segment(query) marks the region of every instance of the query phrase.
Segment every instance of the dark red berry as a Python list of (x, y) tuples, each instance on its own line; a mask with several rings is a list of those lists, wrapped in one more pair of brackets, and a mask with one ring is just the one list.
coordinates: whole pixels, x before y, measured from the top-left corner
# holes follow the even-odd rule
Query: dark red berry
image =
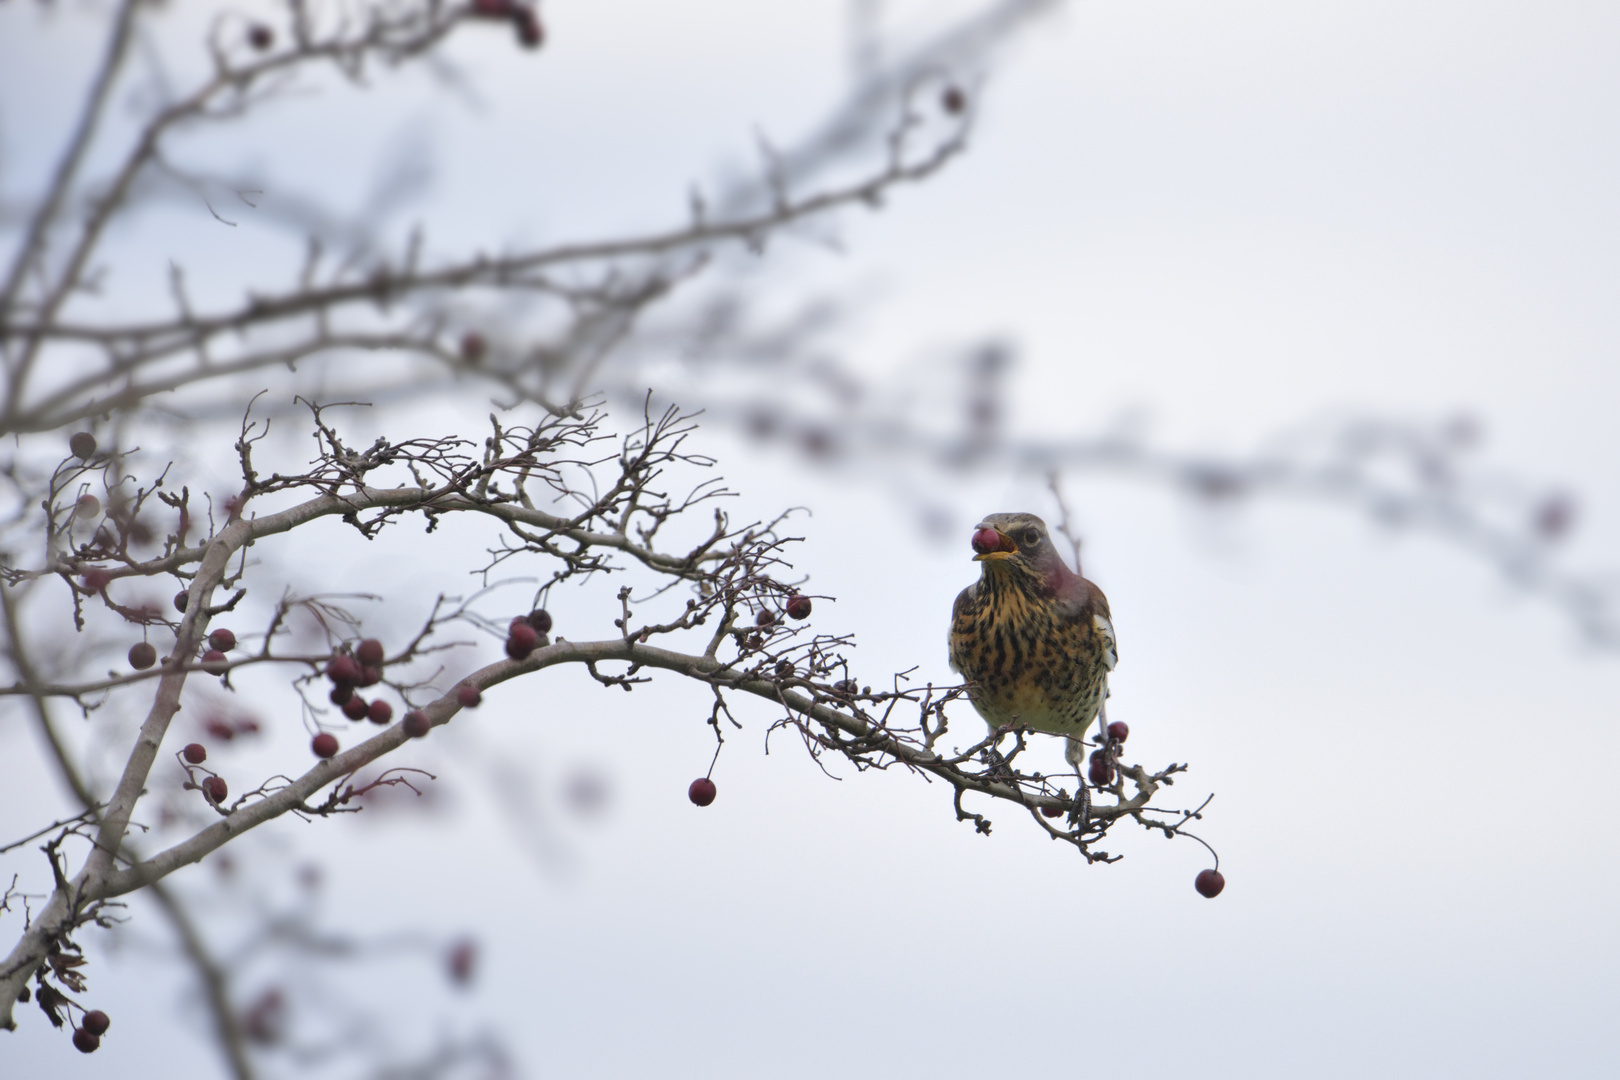
[(341, 709), (344, 715), (353, 722), (363, 719), (369, 715), (369, 704), (362, 698), (357, 695), (353, 695), (341, 705)]
[(1105, 786), (1112, 783), (1114, 770), (1104, 754), (1099, 750), (1093, 754), (1090, 760), (1088, 774), (1091, 782), (1096, 785)]
[(200, 764), (206, 760), (207, 754), (206, 748), (201, 743), (191, 743), (184, 747), (182, 753), (186, 761), (193, 765)]
[(1001, 549), (1001, 536), (994, 528), (985, 528), (976, 531), (972, 536), (971, 545), (977, 554), (985, 554), (995, 552)]
[(363, 639), (355, 649), (355, 657), (361, 665), (376, 667), (381, 666), (385, 657), (385, 651), (381, 642), (376, 639)]
[(505, 646), (507, 654), (514, 659), (519, 660), (526, 658), (534, 649), (538, 643), (538, 633), (525, 622), (517, 621), (512, 626)]
[(209, 735), (219, 740), (228, 742), (234, 739), (237, 731), (234, 727), (221, 718), (215, 717), (205, 721), (204, 728)]
[(1062, 807), (1048, 806), (1041, 806), (1041, 812), (1045, 817), (1052, 818), (1060, 816), (1064, 812)]
[(367, 716), (373, 724), (385, 725), (391, 722), (393, 714), (392, 706), (386, 701), (379, 698), (371, 702), (367, 711)]
[(261, 52), (268, 50), (274, 42), (274, 34), (270, 28), (262, 24), (253, 24), (248, 31), (248, 41), (252, 48)]
[(147, 642), (140, 642), (131, 647), (128, 654), (128, 660), (131, 666), (138, 670), (144, 670), (150, 668), (156, 663), (157, 657), (156, 647)]
[(941, 96), (941, 104), (945, 111), (953, 115), (960, 114), (966, 106), (966, 99), (964, 94), (957, 86), (946, 87)]
[(1206, 869), (1199, 872), (1195, 879), (1195, 889), (1203, 896), (1207, 898), (1213, 898), (1220, 894), (1224, 887), (1224, 876), (1216, 869)]
[(477, 944), (469, 940), (464, 940), (454, 944), (447, 957), (448, 973), (452, 981), (459, 985), (467, 985), (473, 978), (477, 957)]
[(82, 1052), (87, 1054), (95, 1051), (99, 1047), (100, 1037), (82, 1027), (75, 1030), (72, 1040), (73, 1045)]
[(1116, 721), (1110, 723), (1107, 728), (1108, 736), (1112, 739), (1122, 743), (1128, 738), (1129, 730), (1128, 725), (1122, 721)]
[(523, 47), (531, 49), (537, 48), (543, 43), (543, 31), (537, 17), (532, 9), (525, 7), (519, 8), (514, 17), (514, 21), (518, 40)]
[(362, 676), (361, 668), (354, 658), (345, 654), (339, 654), (330, 661), (327, 668), (327, 676), (333, 682), (339, 684), (354, 684), (359, 682)]
[(217, 776), (210, 776), (203, 781), (202, 787), (205, 794), (214, 804), (222, 804), (228, 796), (228, 786), (222, 778)]
[(431, 722), (425, 713), (418, 710), (412, 710), (405, 715), (402, 726), (407, 735), (414, 738), (421, 738), (426, 736), (432, 727)]
[(99, 593), (106, 588), (112, 579), (111, 573), (104, 568), (94, 567), (84, 572), (82, 580), (84, 588), (91, 593)]
[(377, 684), (381, 679), (381, 670), (376, 667), (367, 665), (360, 668), (360, 677), (357, 684), (362, 687), (368, 687)]
[(538, 634), (548, 634), (553, 625), (552, 616), (545, 609), (535, 609), (524, 618)]
[(717, 794), (717, 787), (711, 779), (705, 777), (694, 780), (689, 787), (688, 794), (690, 801), (699, 807), (705, 807), (713, 803)]
[(341, 706), (347, 703), (354, 695), (354, 686), (345, 683), (335, 685), (328, 696), (333, 705)]
[(177, 611), (184, 613), (187, 608), (189, 596), (188, 591), (182, 590), (176, 594), (173, 600), (173, 605)]
[(224, 628), (219, 628), (212, 631), (209, 635), (208, 641), (214, 648), (223, 652), (233, 650), (236, 645), (236, 638), (231, 630)]
[(487, 350), (487, 343), (483, 335), (476, 331), (467, 331), (463, 336), (460, 343), (461, 356), (464, 362), (475, 365), (481, 361)]
[(100, 513), (101, 505), (98, 498), (92, 494), (87, 493), (79, 498), (75, 504), (75, 515), (82, 519), (92, 518)]
[(69, 444), (70, 450), (74, 455), (82, 460), (88, 460), (96, 451), (98, 444), (94, 436), (90, 433), (81, 431), (74, 434), (70, 437)]
[(224, 653), (216, 649), (209, 649), (202, 655), (202, 665), (205, 671), (218, 674), (228, 670), (229, 663)]
[(110, 1026), (110, 1018), (103, 1010), (93, 1010), (84, 1014), (81, 1021), (82, 1028), (97, 1036), (105, 1034)]
[(339, 749), (338, 739), (330, 733), (322, 732), (314, 737), (311, 744), (311, 749), (316, 756), (323, 759), (328, 759), (336, 755)]
[(768, 609), (763, 609), (756, 615), (755, 624), (760, 627), (768, 627), (774, 625), (777, 620), (776, 614)]
[(462, 684), (457, 688), (456, 695), (458, 703), (464, 708), (475, 708), (481, 703), (481, 692), (477, 687), (470, 684)]
[(810, 616), (812, 609), (812, 603), (810, 598), (797, 594), (792, 594), (784, 606), (785, 614), (796, 620), (804, 620)]

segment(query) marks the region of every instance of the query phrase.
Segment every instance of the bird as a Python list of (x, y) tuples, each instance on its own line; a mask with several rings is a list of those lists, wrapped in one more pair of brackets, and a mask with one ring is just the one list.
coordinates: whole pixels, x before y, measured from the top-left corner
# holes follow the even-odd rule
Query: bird
[(1109, 674), (1118, 662), (1118, 647), (1108, 602), (1101, 589), (1068, 565), (1052, 544), (1045, 521), (1031, 513), (996, 513), (981, 520), (973, 535), (974, 560), (981, 563), (981, 578), (961, 591), (953, 605), (949, 641), (949, 666), (965, 678), (969, 701), (993, 731), (1015, 725), (1066, 737), (1065, 757), (1078, 771), (1085, 731), (1103, 707)]

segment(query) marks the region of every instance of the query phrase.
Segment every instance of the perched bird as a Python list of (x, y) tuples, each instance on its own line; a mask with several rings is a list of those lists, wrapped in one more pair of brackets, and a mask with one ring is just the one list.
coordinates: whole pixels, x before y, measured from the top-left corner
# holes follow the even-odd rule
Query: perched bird
[(969, 700), (992, 729), (1019, 723), (1034, 730), (1067, 736), (1066, 758), (1078, 766), (1085, 730), (1096, 717), (1107, 693), (1107, 676), (1117, 663), (1117, 644), (1107, 601), (1100, 588), (1068, 567), (1051, 542), (1044, 521), (1029, 513), (990, 514), (978, 525), (972, 541), (982, 568), (981, 578), (956, 596), (948, 642), (950, 666), (967, 680)]

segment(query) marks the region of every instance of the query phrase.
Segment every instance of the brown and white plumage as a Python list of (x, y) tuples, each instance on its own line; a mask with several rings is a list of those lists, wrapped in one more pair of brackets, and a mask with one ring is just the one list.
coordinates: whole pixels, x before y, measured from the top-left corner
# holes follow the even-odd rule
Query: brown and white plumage
[(1030, 513), (1006, 513), (987, 516), (978, 529), (994, 529), (1000, 541), (999, 549), (974, 556), (983, 565), (980, 579), (957, 595), (949, 637), (949, 664), (968, 681), (968, 698), (992, 729), (1011, 724), (1069, 737), (1066, 755), (1073, 764), (1080, 760), (1082, 736), (1097, 714), (1107, 693), (1107, 676), (1118, 661), (1117, 643), (1106, 598), (1096, 585), (1069, 568), (1052, 544), (1044, 522)]

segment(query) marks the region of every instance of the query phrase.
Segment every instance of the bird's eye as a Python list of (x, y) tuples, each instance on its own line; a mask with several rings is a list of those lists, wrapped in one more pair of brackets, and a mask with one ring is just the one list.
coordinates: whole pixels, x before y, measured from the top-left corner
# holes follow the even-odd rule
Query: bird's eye
[(1039, 544), (1041, 537), (1040, 531), (1032, 527), (1023, 532), (1022, 541), (1026, 547), (1033, 547)]

